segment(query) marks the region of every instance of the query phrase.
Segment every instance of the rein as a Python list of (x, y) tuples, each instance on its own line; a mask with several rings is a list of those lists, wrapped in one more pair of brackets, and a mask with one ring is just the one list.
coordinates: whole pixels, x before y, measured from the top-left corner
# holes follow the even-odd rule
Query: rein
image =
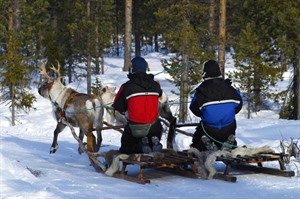
[[(59, 116), (64, 117), (65, 117), (65, 113), (74, 114), (83, 113), (81, 112), (86, 112), (88, 110), (93, 110), (94, 108), (87, 109), (87, 108), (75, 111), (66, 111), (66, 110), (68, 107), (69, 103), (76, 95), (80, 94), (82, 94), (81, 93), (77, 93), (77, 92), (72, 95), (70, 95), (66, 101), (66, 103), (65, 103), (63, 108), (59, 106), (59, 104), (57, 102), (50, 99), (50, 100), (52, 104), (56, 109), (56, 111), (55, 111)], [(113, 103), (109, 103), (105, 105), (96, 106), (95, 108), (97, 109), (98, 108), (104, 107), (108, 109), (113, 109), (112, 106), (108, 106), (112, 104)]]
[(237, 145), (230, 144), (219, 141), (214, 138), (208, 134), (203, 125), (203, 123), (201, 120), (200, 124), (201, 122), (201, 126), (203, 130), (206, 135), (207, 136), (212, 140), (217, 143), (221, 144), (221, 145), (225, 144), (225, 146), (230, 147), (237, 147)]

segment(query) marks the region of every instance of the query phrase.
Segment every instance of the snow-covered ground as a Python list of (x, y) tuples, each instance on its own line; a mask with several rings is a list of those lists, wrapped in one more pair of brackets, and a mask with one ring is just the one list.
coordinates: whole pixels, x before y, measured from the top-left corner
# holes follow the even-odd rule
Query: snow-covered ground
[[(6, 199), (11, 198), (23, 199), (27, 198), (34, 199), (57, 198), (55, 199), (88, 198), (146, 198), (192, 198), (269, 198), (300, 198), (300, 166), (299, 159), (292, 158), (290, 163), (286, 165), (287, 169), (295, 171), (296, 177), (282, 177), (260, 174), (245, 174), (237, 175), (237, 183), (231, 183), (218, 180), (210, 180), (192, 179), (150, 170), (145, 171), (149, 173), (153, 172), (158, 178), (152, 179), (150, 184), (142, 185), (114, 178), (95, 172), (94, 168), (89, 165), (89, 160), (85, 154), (79, 155), (77, 151), (78, 146), (69, 129), (65, 129), (59, 136), (59, 150), (54, 154), (49, 154), (49, 151), (56, 122), (52, 116), (50, 102), (38, 95), (37, 87), (31, 91), (37, 96), (37, 100), (34, 104), (35, 110), (31, 110), (28, 114), (24, 113), (17, 115), (18, 124), (12, 128), (10, 124), (11, 113), (4, 103), (0, 105), (0, 198)], [(277, 111), (263, 111), (252, 115), (253, 119), (247, 120), (245, 107), (237, 116), (237, 137), (238, 145), (249, 145), (254, 147), (269, 146), (277, 152), (281, 152), (280, 145), (280, 140), (290, 141), (290, 138), (300, 138), (300, 121), (284, 120), (278, 119)], [(105, 57), (105, 75), (98, 76), (103, 85), (116, 86), (118, 87), (127, 80), (127, 74), (122, 72), (123, 58)], [(162, 87), (174, 102), (179, 98), (170, 92), (173, 90), (178, 91), (165, 77), (169, 78), (166, 73), (160, 73), (162, 69), (160, 60), (169, 57), (156, 53), (144, 56), (150, 65), (151, 73), (156, 74), (155, 79), (160, 81)], [(103, 145), (101, 152), (119, 148), (121, 134), (113, 130), (104, 130), (103, 135)], [(178, 133), (176, 137), (176, 145), (180, 150), (188, 149), (192, 138)], [(86, 89), (86, 81), (82, 80), (68, 85), (83, 93)], [(279, 164), (275, 162), (266, 162), (265, 166), (279, 168)], [(139, 167), (133, 166), (128, 166), (129, 172), (137, 172)], [(218, 162), (214, 165), (220, 169), (226, 168), (223, 163)], [(185, 127), (184, 130), (188, 132), (194, 132), (194, 127)], [(279, 85), (283, 87), (288, 84), (288, 78)], [(178, 112), (178, 107), (173, 104), (172, 109), (174, 113)], [(227, 63), (228, 70), (232, 69), (231, 64)], [(162, 143), (166, 146), (165, 136)], [(190, 118), (195, 118), (190, 114)]]

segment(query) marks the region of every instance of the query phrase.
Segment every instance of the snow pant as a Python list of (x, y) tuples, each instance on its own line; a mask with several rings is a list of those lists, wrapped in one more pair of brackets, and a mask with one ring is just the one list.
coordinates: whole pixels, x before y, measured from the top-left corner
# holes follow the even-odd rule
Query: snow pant
[[(138, 153), (143, 153), (142, 151), (141, 144), (141, 140), (142, 138), (135, 137), (132, 135), (130, 127), (129, 128), (128, 124), (124, 127), (124, 131), (121, 138), (121, 143), (120, 152), (123, 153), (127, 154)], [(161, 140), (162, 132), (162, 126), (159, 120), (156, 120), (152, 125), (147, 136), (149, 141), (149, 146), (152, 147), (151, 137), (155, 136), (159, 138), (159, 140)]]
[[(235, 135), (236, 127), (236, 120), (234, 120), (231, 124), (225, 127), (220, 129), (216, 128), (210, 126), (205, 124), (201, 121), (197, 127), (195, 132), (193, 135), (193, 137), (191, 147), (197, 148), (200, 151), (205, 151), (209, 150), (205, 147), (205, 145), (202, 141), (201, 137), (204, 135), (206, 135), (211, 141), (215, 143), (216, 146), (220, 149), (221, 149), (222, 145), (227, 139), (231, 134)], [(236, 140), (234, 144), (236, 147), (237, 143)], [(202, 125), (203, 123), (203, 127), (202, 129)]]

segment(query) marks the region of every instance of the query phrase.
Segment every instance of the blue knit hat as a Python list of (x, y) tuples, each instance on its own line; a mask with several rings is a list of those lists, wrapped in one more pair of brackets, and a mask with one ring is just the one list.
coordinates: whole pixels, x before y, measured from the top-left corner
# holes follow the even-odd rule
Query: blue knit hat
[(136, 57), (131, 60), (132, 67), (131, 65), (131, 72), (134, 73), (142, 72), (146, 72), (148, 65), (148, 64), (145, 59), (139, 56)]

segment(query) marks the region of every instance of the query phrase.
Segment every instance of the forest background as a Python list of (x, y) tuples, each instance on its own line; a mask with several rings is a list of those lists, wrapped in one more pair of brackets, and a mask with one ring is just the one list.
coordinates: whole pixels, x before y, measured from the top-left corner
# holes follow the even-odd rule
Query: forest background
[[(105, 73), (104, 66), (105, 56), (124, 57), (123, 71), (128, 71), (130, 64), (130, 59), (134, 56), (142, 56), (150, 52), (174, 53), (170, 60), (162, 60), (164, 71), (169, 73), (172, 77), (172, 82), (179, 87), (180, 104), (179, 121), (184, 123), (187, 119), (187, 112), (188, 96), (196, 84), (201, 81), (201, 75), (202, 63), (208, 59), (218, 60), (224, 77), (226, 54), (231, 54), (237, 71), (226, 74), (244, 94), (243, 98), (246, 103), (249, 119), (252, 112), (258, 112), (262, 109), (268, 109), (267, 100), (271, 100), (281, 106), (280, 118), (300, 120), (300, 1), (288, 0), (238, 0), (134, 0), (22, 0), (0, 0), (0, 66), (1, 102), (10, 106), (12, 117), (12, 125), (15, 125), (15, 115), (18, 110), (29, 111), (36, 98), (29, 90), (40, 83), (33, 78), (38, 73), (40, 61), (47, 60), (47, 67), (60, 63), (65, 83), (70, 83), (84, 76), (87, 78), (87, 93), (91, 93), (101, 86), (101, 81), (91, 82), (91, 76)], [(288, 70), (292, 70), (291, 85), (283, 91), (279, 91), (274, 87), (278, 81), (282, 80), (282, 74)], [(78, 69), (84, 70), (84, 73), (77, 73)], [(80, 63), (85, 63), (84, 68)]]

